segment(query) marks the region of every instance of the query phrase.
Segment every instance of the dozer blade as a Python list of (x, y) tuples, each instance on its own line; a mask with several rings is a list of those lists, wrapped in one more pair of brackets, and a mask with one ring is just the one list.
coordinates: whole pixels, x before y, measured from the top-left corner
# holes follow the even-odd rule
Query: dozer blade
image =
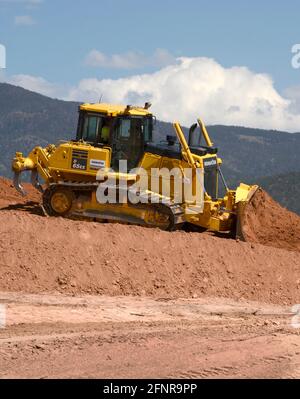
[(244, 228), (246, 223), (245, 218), (246, 211), (247, 207), (251, 204), (255, 195), (260, 188), (256, 185), (251, 187), (246, 198), (238, 202), (237, 207), (237, 211), (236, 232), (236, 238), (246, 242), (246, 238), (244, 232)]

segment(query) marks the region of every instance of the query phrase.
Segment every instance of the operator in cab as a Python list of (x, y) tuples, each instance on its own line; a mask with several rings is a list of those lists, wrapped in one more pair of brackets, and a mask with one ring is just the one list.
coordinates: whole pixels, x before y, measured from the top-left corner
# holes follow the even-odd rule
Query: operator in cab
[(111, 121), (107, 118), (105, 120), (104, 118), (103, 125), (101, 131), (101, 142), (105, 144), (107, 144), (109, 142), (110, 130)]

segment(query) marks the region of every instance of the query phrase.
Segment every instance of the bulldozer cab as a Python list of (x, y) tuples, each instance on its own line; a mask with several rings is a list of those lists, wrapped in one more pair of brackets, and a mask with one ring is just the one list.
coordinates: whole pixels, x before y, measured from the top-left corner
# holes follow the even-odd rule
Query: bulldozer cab
[(119, 171), (119, 160), (127, 160), (127, 172), (137, 166), (144, 152), (145, 144), (152, 142), (153, 119), (152, 115), (147, 111), (143, 109), (136, 110), (136, 114), (128, 107), (115, 113), (111, 112), (93, 112), (80, 109), (76, 141), (83, 141), (97, 147), (110, 147), (112, 151), (111, 160), (111, 168), (115, 171)]
[(124, 116), (116, 118), (113, 125), (111, 145), (112, 149), (112, 161), (111, 166), (114, 170), (118, 170), (119, 160), (127, 160), (128, 171), (137, 166), (144, 152), (145, 143), (151, 141), (152, 131), (152, 119), (148, 118), (143, 118), (135, 116)]
[(105, 115), (101, 115), (93, 113), (80, 112), (76, 140), (79, 141), (81, 140), (90, 144), (97, 146), (103, 146), (108, 144), (110, 133), (110, 128), (111, 122), (110, 118), (106, 118)]

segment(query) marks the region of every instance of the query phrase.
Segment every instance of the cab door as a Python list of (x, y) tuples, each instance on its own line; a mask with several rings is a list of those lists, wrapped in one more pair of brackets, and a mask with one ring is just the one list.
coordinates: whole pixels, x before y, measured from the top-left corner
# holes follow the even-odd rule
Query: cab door
[(139, 117), (131, 117), (127, 117), (117, 118), (115, 123), (113, 136), (112, 143), (112, 167), (115, 171), (119, 171), (119, 160), (127, 160), (127, 172), (134, 168), (138, 165), (140, 159), (144, 151), (143, 124), (143, 119)]

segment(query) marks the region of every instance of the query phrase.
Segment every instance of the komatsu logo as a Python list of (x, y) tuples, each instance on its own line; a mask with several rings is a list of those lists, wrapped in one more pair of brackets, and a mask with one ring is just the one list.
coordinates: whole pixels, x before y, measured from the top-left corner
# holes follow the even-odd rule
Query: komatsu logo
[(90, 169), (92, 169), (97, 170), (105, 167), (105, 162), (106, 161), (102, 160), (91, 159), (90, 162)]
[(216, 159), (212, 159), (208, 160), (204, 160), (204, 166), (207, 167), (211, 166), (215, 166), (217, 163)]

